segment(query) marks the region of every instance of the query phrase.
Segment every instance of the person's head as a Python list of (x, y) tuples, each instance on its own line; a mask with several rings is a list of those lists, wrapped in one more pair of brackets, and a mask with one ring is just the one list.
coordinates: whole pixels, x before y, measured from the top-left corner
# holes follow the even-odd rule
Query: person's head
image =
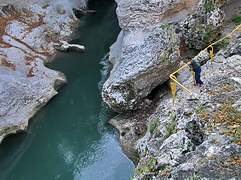
[(186, 60), (191, 61), (191, 57), (187, 56), (186, 59)]

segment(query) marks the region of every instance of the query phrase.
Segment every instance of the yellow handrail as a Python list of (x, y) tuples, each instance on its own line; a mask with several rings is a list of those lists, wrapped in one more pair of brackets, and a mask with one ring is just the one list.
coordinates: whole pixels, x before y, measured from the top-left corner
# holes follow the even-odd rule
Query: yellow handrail
[(192, 93), (191, 91), (180, 83), (174, 78), (176, 76), (173, 75), (169, 77), (180, 86), (187, 91), (187, 92)]
[[(241, 23), (240, 25), (236, 27), (233, 31), (226, 36), (211, 44), (197, 54), (194, 58), (196, 58), (206, 51), (210, 48), (212, 49), (209, 52), (211, 61), (213, 60), (214, 50), (213, 45), (214, 45), (222, 41), (227, 38), (230, 39), (230, 43), (232, 40), (232, 34), (236, 31), (241, 28)], [(172, 80), (180, 86), (185, 90), (190, 93), (192, 93), (189, 89), (184, 86), (179, 82), (178, 82), (176, 77), (175, 74), (184, 68), (188, 66), (188, 64), (186, 64), (184, 65), (174, 72), (169, 76), (171, 80)], [(173, 97), (173, 101), (174, 99), (176, 97)], [(175, 92), (172, 93), (175, 94)], [(176, 92), (176, 87), (175, 90)], [(174, 91), (173, 89), (172, 91)]]

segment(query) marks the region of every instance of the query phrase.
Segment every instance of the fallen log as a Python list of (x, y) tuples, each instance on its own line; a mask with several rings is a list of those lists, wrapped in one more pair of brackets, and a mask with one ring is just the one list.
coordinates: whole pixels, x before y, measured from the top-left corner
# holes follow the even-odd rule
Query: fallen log
[(59, 41), (59, 42), (54, 44), (54, 48), (60, 51), (65, 52), (75, 51), (78, 52), (84, 52), (85, 48), (84, 46), (76, 44), (70, 44), (66, 41)]
[(79, 18), (90, 13), (93, 13), (97, 11), (93, 10), (87, 10), (81, 9), (73, 8), (73, 11), (76, 17)]

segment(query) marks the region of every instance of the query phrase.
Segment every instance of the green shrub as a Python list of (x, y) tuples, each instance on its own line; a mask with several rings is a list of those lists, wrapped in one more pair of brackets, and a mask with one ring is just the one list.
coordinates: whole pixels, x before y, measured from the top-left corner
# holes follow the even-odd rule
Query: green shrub
[(206, 0), (205, 2), (205, 6), (204, 6), (207, 12), (209, 13), (215, 9), (216, 7), (215, 2), (214, 4), (213, 0)]
[(160, 26), (163, 28), (168, 28), (170, 25), (167, 23), (165, 23)]
[(154, 171), (153, 170), (154, 163), (155, 165), (157, 161), (157, 157), (153, 157), (146, 162), (148, 163), (144, 163), (146, 164), (141, 167), (142, 168), (137, 169), (136, 174), (137, 177), (141, 175), (143, 173), (150, 172)]
[(229, 45), (229, 41), (226, 39), (218, 43), (218, 47), (216, 48), (220, 49), (224, 49)]
[(169, 59), (168, 56), (162, 56), (162, 61), (167, 61)]
[(174, 39), (174, 32), (172, 31), (168, 31), (169, 39), (172, 40)]
[(214, 37), (215, 27), (212, 25), (208, 25), (205, 30), (204, 39), (205, 44), (210, 44), (212, 39), (214, 38), (213, 35)]
[(235, 23), (237, 25), (241, 24), (241, 15), (235, 15), (237, 16), (233, 16), (232, 19), (233, 23)]

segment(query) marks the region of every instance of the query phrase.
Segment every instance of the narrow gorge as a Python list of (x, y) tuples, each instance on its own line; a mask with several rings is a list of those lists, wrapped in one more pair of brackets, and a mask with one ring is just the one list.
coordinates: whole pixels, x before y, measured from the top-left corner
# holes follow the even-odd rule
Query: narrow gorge
[[(192, 180), (241, 179), (241, 75), (241, 0), (114, 0), (64, 0), (58, 1), (40, 0), (2, 1), (0, 3), (0, 45), (0, 143), (0, 179), (27, 179), (37, 179), (116, 180), (147, 180), (151, 179)], [(170, 74), (187, 63), (186, 56), (194, 58), (202, 67), (201, 77), (204, 82), (203, 87), (195, 86), (191, 69), (187, 66), (175, 74), (179, 84), (175, 93), (170, 86)], [(182, 88), (180, 84), (187, 88), (191, 93)], [(215, 45), (209, 45), (218, 41)], [(218, 40), (225, 37), (222, 41)]]
[[(10, 109), (5, 115), (1, 114), (1, 125), (7, 122), (11, 125), (14, 123), (18, 125), (11, 126), (13, 130), (6, 133), (12, 133), (23, 129), (27, 132), (22, 132), (4, 138), (0, 146), (0, 180), (15, 179), (33, 179), (37, 180), (48, 179), (120, 179), (130, 179), (134, 174), (134, 165), (121, 150), (118, 139), (118, 132), (111, 126), (107, 123), (108, 119), (114, 115), (102, 102), (100, 90), (106, 77), (108, 65), (107, 59), (110, 45), (113, 44), (120, 30), (115, 12), (116, 4), (113, 0), (106, 1), (102, 1), (93, 1), (88, 4), (88, 8), (97, 11), (81, 17), (79, 19), (75, 18), (71, 8), (80, 8), (79, 1), (49, 1), (38, 2), (31, 1), (39, 11), (47, 11), (46, 16), (53, 19), (43, 18), (44, 24), (37, 27), (31, 33), (38, 30), (41, 32), (47, 28), (46, 32), (52, 33), (48, 23), (56, 22), (52, 36), (37, 32), (38, 37), (33, 40), (33, 44), (26, 42), (30, 47), (39, 45), (37, 40), (44, 42), (45, 38), (51, 37), (55, 41), (51, 41), (45, 44), (53, 50), (53, 54), (47, 56), (43, 55), (42, 59), (36, 60), (21, 58), (22, 50), (18, 51), (20, 55), (13, 55), (7, 60), (16, 66), (15, 70), (9, 67), (1, 66), (1, 77), (6, 83), (1, 90), (1, 112), (6, 109)], [(85, 45), (85, 53), (74, 52), (66, 53), (54, 50), (52, 46), (58, 40), (66, 40), (72, 44)], [(44, 104), (57, 92), (54, 88), (58, 87), (63, 82), (62, 79), (69, 82), (62, 85), (58, 91), (58, 95), (51, 99), (49, 103), (39, 111), (41, 99), (45, 99)], [(33, 76), (29, 77), (27, 72), (34, 65)], [(54, 21), (64, 21), (63, 30), (58, 27), (59, 23)], [(28, 122), (29, 118), (33, 115), (32, 110), (39, 112)], [(29, 53), (34, 53), (25, 46), (21, 47)], [(43, 60), (46, 56), (48, 63), (43, 67)], [(62, 13), (58, 13), (54, 11), (50, 13), (53, 9), (60, 9)], [(43, 75), (37, 72), (42, 72), (39, 68), (41, 62), (43, 69)], [(67, 20), (72, 15), (74, 19), (68, 24)], [(26, 113), (23, 120), (21, 112)], [(48, 77), (52, 77), (51, 81), (47, 81)], [(23, 1), (22, 3), (30, 3), (30, 1)], [(50, 84), (46, 84), (40, 83), (46, 81)], [(38, 102), (34, 99), (41, 97)], [(52, 53), (48, 48), (46, 52)], [(17, 0), (16, 4), (22, 5)], [(29, 37), (35, 38), (30, 33)], [(73, 31), (74, 29), (75, 33), (67, 34)], [(19, 6), (14, 4), (15, 9)], [(19, 121), (14, 122), (17, 117)], [(19, 48), (12, 48), (13, 51)], [(57, 56), (49, 62), (55, 55)], [(28, 100), (30, 96), (34, 98)], [(9, 81), (10, 78), (15, 81)], [(19, 96), (20, 100), (15, 98)], [(31, 91), (34, 95), (29, 94)], [(61, 77), (61, 81), (57, 80)], [(2, 92), (6, 92), (8, 96)], [(21, 63), (19, 66), (17, 62)]]

